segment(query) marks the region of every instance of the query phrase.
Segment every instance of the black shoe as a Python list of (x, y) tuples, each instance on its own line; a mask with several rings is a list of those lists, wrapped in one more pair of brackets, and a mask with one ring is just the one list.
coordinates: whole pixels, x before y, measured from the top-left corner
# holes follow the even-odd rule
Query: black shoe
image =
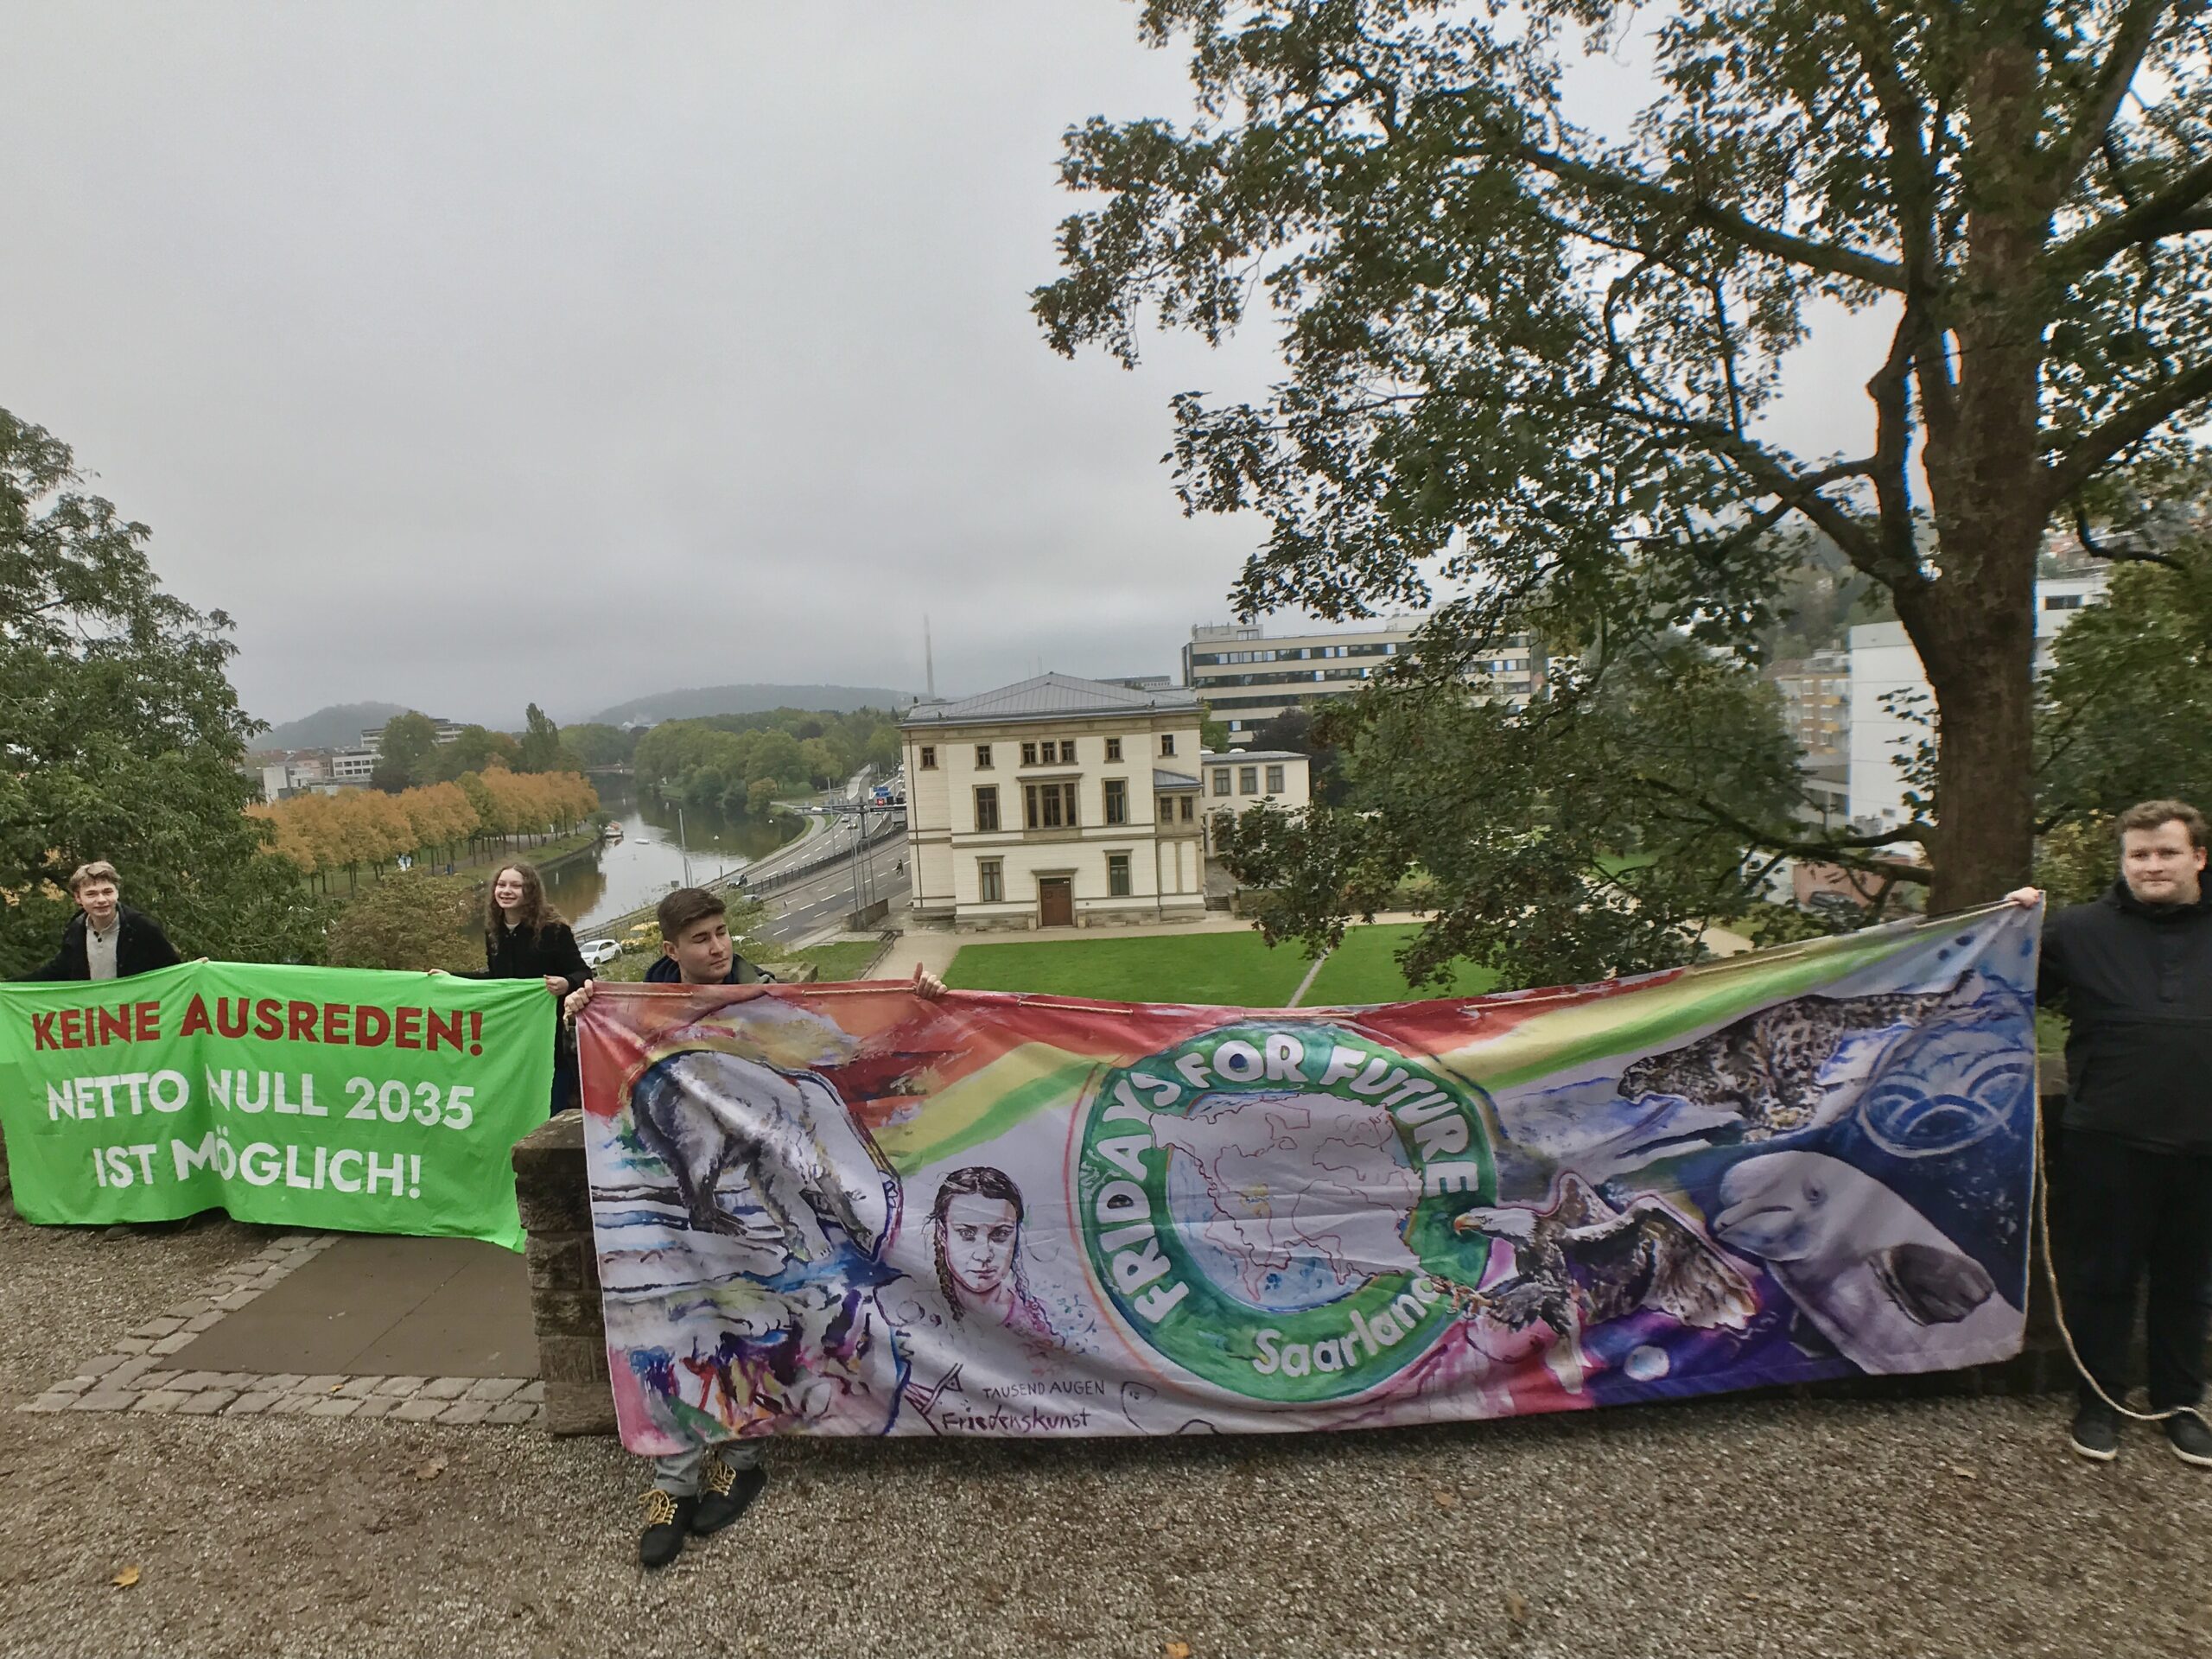
[(704, 1537), (715, 1533), (738, 1520), (765, 1485), (766, 1472), (759, 1465), (734, 1471), (717, 1458), (709, 1459), (702, 1471), (702, 1490), (689, 1523), (691, 1535)]
[(647, 1523), (639, 1539), (639, 1556), (641, 1566), (652, 1570), (666, 1566), (681, 1554), (699, 1500), (694, 1497), (678, 1497), (656, 1489), (645, 1494), (643, 1500), (647, 1512)]
[(2183, 1461), (2200, 1467), (2212, 1467), (2212, 1431), (2200, 1415), (2183, 1414), (2165, 1420), (2164, 1428), (2171, 1448)]
[(2072, 1451), (2083, 1458), (2100, 1462), (2111, 1462), (2118, 1453), (2120, 1419), (2108, 1408), (2100, 1404), (2081, 1407), (2072, 1422), (2069, 1439)]

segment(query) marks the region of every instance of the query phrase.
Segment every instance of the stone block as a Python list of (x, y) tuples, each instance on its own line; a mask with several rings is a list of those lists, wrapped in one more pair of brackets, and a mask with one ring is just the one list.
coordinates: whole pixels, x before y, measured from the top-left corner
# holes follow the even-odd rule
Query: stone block
[(235, 1311), (246, 1306), (257, 1300), (263, 1294), (260, 1290), (251, 1288), (240, 1288), (216, 1297), (216, 1308), (226, 1312)]
[(464, 1397), (493, 1404), (502, 1402), (518, 1391), (524, 1384), (524, 1379), (508, 1377), (481, 1378), (472, 1384)]
[(424, 1383), (418, 1392), (422, 1397), (435, 1401), (448, 1402), (461, 1398), (472, 1385), (474, 1379), (461, 1377), (439, 1377)]
[(205, 1298), (195, 1298), (172, 1306), (165, 1311), (165, 1317), (187, 1321), (211, 1312), (213, 1305)]
[(259, 1386), (266, 1389), (282, 1392), (290, 1392), (302, 1389), (307, 1380), (302, 1375), (285, 1373), (270, 1376), (259, 1379)]
[(79, 1368), (81, 1374), (92, 1377), (105, 1376), (124, 1364), (130, 1357), (123, 1353), (118, 1352), (101, 1355), (83, 1363)]
[(224, 1414), (244, 1416), (261, 1414), (268, 1411), (284, 1397), (281, 1393), (271, 1390), (258, 1390), (241, 1394), (233, 1398)]
[(56, 1393), (78, 1394), (91, 1390), (97, 1379), (90, 1375), (76, 1375), (52, 1384), (47, 1391)]
[(116, 1340), (114, 1345), (118, 1351), (135, 1354), (145, 1352), (151, 1339), (135, 1336), (127, 1336)]
[(336, 1392), (338, 1397), (359, 1400), (375, 1392), (382, 1379), (372, 1376), (352, 1378), (340, 1386)]
[(221, 1386), (221, 1374), (206, 1371), (189, 1371), (177, 1377), (173, 1385), (177, 1391), (191, 1393)]
[(327, 1395), (340, 1389), (349, 1379), (340, 1374), (321, 1374), (303, 1378), (297, 1386), (300, 1393)]
[(140, 1395), (130, 1409), (136, 1411), (159, 1414), (172, 1413), (195, 1396), (176, 1389), (160, 1389)]
[(391, 1376), (379, 1379), (375, 1392), (378, 1395), (404, 1398), (412, 1396), (423, 1387), (427, 1379), (418, 1376)]
[(551, 1117), (514, 1146), (511, 1158), (517, 1179), (517, 1198), (524, 1227), (533, 1235), (588, 1232), (590, 1225), (588, 1183), (584, 1163), (582, 1114), (571, 1112)]
[(134, 1330), (131, 1334), (150, 1341), (171, 1336), (182, 1329), (183, 1319), (163, 1317), (148, 1321)]
[(204, 1391), (190, 1396), (176, 1408), (177, 1415), (209, 1415), (217, 1414), (240, 1396), (233, 1389), (215, 1389)]
[(149, 1389), (166, 1388), (173, 1384), (181, 1374), (174, 1370), (149, 1369), (138, 1374), (134, 1384), (140, 1389)]
[(543, 1379), (531, 1381), (514, 1396), (515, 1400), (529, 1403), (542, 1403), (544, 1398), (544, 1386)]
[(394, 1421), (417, 1422), (433, 1421), (449, 1407), (450, 1402), (418, 1396), (397, 1402), (391, 1415)]
[(326, 1402), (315, 1395), (300, 1393), (283, 1395), (270, 1406), (268, 1414), (274, 1416), (290, 1416), (304, 1414), (315, 1406)]
[(593, 1384), (605, 1389), (609, 1384), (609, 1376), (604, 1336), (591, 1338), (550, 1336), (541, 1330), (539, 1336), (540, 1375), (547, 1382), (560, 1382)]
[(446, 1424), (466, 1425), (482, 1421), (494, 1408), (487, 1402), (463, 1399), (448, 1404), (441, 1413), (437, 1421)]
[(391, 1396), (376, 1395), (360, 1399), (356, 1403), (356, 1409), (352, 1414), (354, 1421), (380, 1418), (389, 1414), (403, 1402)]
[(536, 1404), (512, 1400), (493, 1408), (486, 1421), (493, 1424), (505, 1426), (519, 1426), (537, 1421), (542, 1408)]
[(47, 1393), (16, 1408), (19, 1411), (36, 1413), (54, 1413), (70, 1409), (80, 1396), (75, 1395)]
[(165, 1357), (175, 1354), (188, 1345), (196, 1338), (197, 1332), (181, 1332), (161, 1338), (151, 1344), (149, 1352)]
[(223, 1311), (213, 1309), (207, 1312), (195, 1316), (188, 1321), (185, 1329), (188, 1332), (196, 1334), (211, 1328), (220, 1322), (225, 1316)]
[(612, 1394), (604, 1381), (595, 1383), (564, 1382), (548, 1380), (544, 1389), (543, 1421), (548, 1431), (556, 1436), (610, 1435), (617, 1432)]
[(99, 1389), (73, 1396), (69, 1408), (73, 1410), (105, 1412), (130, 1410), (142, 1396), (137, 1392), (118, 1389)]
[(349, 1417), (355, 1413), (361, 1402), (356, 1398), (327, 1397), (315, 1402), (308, 1407), (306, 1414), (315, 1417), (330, 1418)]

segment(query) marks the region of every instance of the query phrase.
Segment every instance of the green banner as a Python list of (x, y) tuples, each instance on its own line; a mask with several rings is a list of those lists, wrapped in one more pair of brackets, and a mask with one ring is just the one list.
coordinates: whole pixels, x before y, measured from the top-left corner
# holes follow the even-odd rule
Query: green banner
[(492, 981), (360, 970), (203, 962), (122, 980), (0, 986), (0, 1114), (18, 1212), (32, 1223), (97, 1224), (171, 1219), (219, 1207), (239, 1220), (309, 1229), (471, 1236), (523, 1248), (509, 1154), (514, 1142), (545, 1118), (550, 1092), (556, 1005), (540, 980)]

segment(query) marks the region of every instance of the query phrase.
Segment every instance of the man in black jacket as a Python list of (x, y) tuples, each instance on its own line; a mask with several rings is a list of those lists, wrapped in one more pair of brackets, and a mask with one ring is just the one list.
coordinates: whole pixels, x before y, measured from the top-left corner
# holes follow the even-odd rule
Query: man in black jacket
[(81, 864), (71, 877), (71, 891), (80, 910), (67, 926), (58, 952), (27, 978), (40, 981), (101, 980), (127, 977), (176, 964), (181, 958), (152, 918), (121, 903), (119, 878), (113, 866), (104, 860)]
[[(2097, 901), (2069, 907), (2048, 919), (2043, 935), (2037, 1000), (2059, 1005), (2071, 1021), (2066, 1053), (2069, 1094), (2056, 1189), (2062, 1210), (2056, 1234), (2065, 1315), (2080, 1357), (2097, 1387), (2083, 1383), (2070, 1438), (2075, 1452), (2100, 1462), (2116, 1456), (2120, 1420), (2101, 1396), (2123, 1398), (2137, 1288), (2148, 1277), (2149, 1400), (2154, 1412), (2197, 1406), (2204, 1395), (2208, 1280), (2212, 1280), (2212, 895), (2206, 893), (2207, 823), (2190, 804), (2166, 800), (2139, 804), (2120, 817), (2121, 878)], [(2200, 1415), (2183, 1412), (2164, 1424), (2171, 1449), (2189, 1464), (2212, 1468), (2212, 1433)], [(2007, 896), (2033, 905), (2041, 895), (2031, 887)]]

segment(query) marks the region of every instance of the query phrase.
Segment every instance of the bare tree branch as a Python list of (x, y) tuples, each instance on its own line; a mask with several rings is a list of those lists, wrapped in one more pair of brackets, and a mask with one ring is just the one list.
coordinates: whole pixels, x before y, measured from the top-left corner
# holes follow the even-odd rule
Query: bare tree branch
[(2212, 228), (2212, 156), (2186, 169), (2164, 189), (2108, 218), (2094, 224), (2048, 251), (2044, 264), (2056, 274), (2071, 278), (2099, 269), (2113, 257), (2130, 247)]
[(1905, 272), (1896, 262), (1838, 245), (1796, 236), (1758, 222), (1704, 198), (1687, 196), (1663, 185), (1556, 154), (1535, 145), (1520, 145), (1510, 151), (1513, 156), (1560, 181), (1682, 218), (1789, 264), (1900, 293), (1905, 292)]
[(2046, 499), (2055, 504), (2073, 496), (2111, 459), (2195, 404), (2212, 397), (2212, 357), (2146, 393), (2068, 447), (2056, 461), (2043, 469)]
[(2101, 543), (2094, 537), (2086, 509), (2077, 501), (2072, 510), (2077, 537), (2084, 550), (2094, 557), (2115, 563), (2126, 562), (2154, 563), (2174, 570), (2185, 572), (2189, 568), (2183, 561), (2149, 549)]
[(2131, 0), (2114, 30), (2107, 54), (2075, 110), (2069, 129), (2052, 145), (2052, 168), (2046, 188), (2046, 204), (2054, 208), (2070, 190), (2102, 140), (2157, 35), (2158, 25), (2171, 7), (2171, 0)]

